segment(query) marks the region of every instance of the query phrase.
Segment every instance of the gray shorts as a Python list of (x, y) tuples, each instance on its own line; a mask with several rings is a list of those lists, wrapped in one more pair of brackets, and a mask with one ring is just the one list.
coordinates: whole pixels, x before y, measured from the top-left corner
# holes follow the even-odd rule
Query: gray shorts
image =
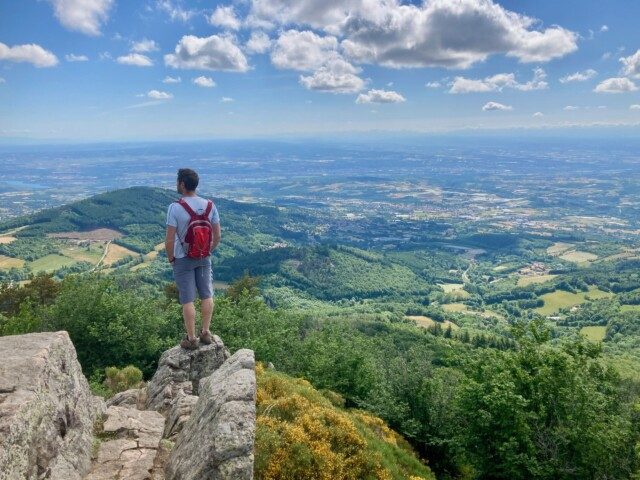
[(179, 292), (179, 302), (183, 305), (195, 301), (197, 292), (201, 299), (213, 298), (212, 274), (211, 261), (210, 257), (202, 259), (195, 259), (184, 257), (182, 258), (176, 258), (173, 264), (173, 272), (176, 285)]

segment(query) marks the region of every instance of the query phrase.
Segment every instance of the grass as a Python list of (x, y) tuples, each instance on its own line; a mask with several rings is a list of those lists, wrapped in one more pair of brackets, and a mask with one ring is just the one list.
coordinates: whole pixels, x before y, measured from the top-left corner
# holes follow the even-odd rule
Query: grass
[(600, 342), (604, 340), (606, 332), (606, 326), (585, 326), (580, 330), (580, 334), (587, 338), (589, 340), (595, 342)]
[(61, 253), (65, 256), (77, 261), (85, 261), (96, 265), (103, 253), (104, 247), (103, 245), (93, 245), (88, 248), (79, 246), (70, 245), (62, 248)]
[(557, 277), (557, 275), (550, 274), (546, 275), (530, 276), (519, 277), (517, 283), (517, 287), (524, 287), (533, 284), (545, 283)]
[(554, 244), (547, 248), (547, 252), (549, 255), (556, 256), (572, 248), (574, 246), (571, 244), (562, 242), (558, 242)]
[[(405, 318), (415, 321), (417, 325), (425, 328), (429, 328), (438, 323), (429, 317), (425, 316), (412, 315), (410, 316), (406, 316)], [(453, 330), (459, 329), (458, 325), (450, 321), (446, 320), (440, 323), (443, 329), (447, 329), (450, 325)]]
[(464, 284), (460, 283), (448, 283), (444, 284), (438, 284), (444, 291), (446, 293), (450, 293), (458, 291), (463, 290), (464, 286)]
[(16, 240), (16, 237), (8, 235), (2, 235), (4, 236), (0, 236), (0, 244), (9, 244)]
[(462, 303), (452, 303), (450, 304), (446, 304), (442, 306), (443, 309), (448, 312), (453, 312), (458, 313), (466, 311), (468, 308), (468, 306)]
[(42, 272), (51, 272), (59, 269), (63, 267), (73, 265), (77, 261), (73, 259), (59, 254), (50, 254), (28, 263), (28, 266), (33, 273)]
[(0, 255), (0, 269), (20, 268), (24, 265), (25, 261), (21, 259), (9, 257), (8, 256)]
[(117, 244), (111, 243), (108, 247), (108, 251), (103, 262), (104, 265), (111, 265), (119, 260), (128, 256), (134, 257), (138, 255), (137, 253), (130, 250)]
[(622, 312), (640, 312), (640, 305), (621, 305), (620, 310)]
[(587, 252), (580, 251), (576, 250), (577, 251), (570, 251), (563, 254), (558, 257), (564, 260), (579, 264), (582, 263), (586, 263), (597, 260), (598, 256), (594, 254)]
[(544, 306), (538, 308), (534, 310), (542, 315), (550, 315), (558, 311), (563, 308), (569, 308), (581, 304), (588, 300), (594, 300), (611, 297), (613, 294), (599, 290), (595, 287), (590, 287), (588, 292), (573, 293), (561, 290), (559, 290), (540, 296), (544, 301)]

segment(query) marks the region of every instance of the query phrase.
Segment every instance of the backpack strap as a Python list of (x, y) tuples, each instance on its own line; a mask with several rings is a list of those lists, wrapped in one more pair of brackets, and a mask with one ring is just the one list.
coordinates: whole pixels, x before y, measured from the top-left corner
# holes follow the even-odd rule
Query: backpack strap
[(180, 199), (177, 203), (182, 206), (185, 210), (190, 216), (192, 221), (198, 219), (199, 215), (194, 211), (184, 199), (185, 198), (180, 198)]
[(211, 212), (213, 207), (213, 203), (211, 200), (207, 200), (207, 206), (205, 211), (203, 215), (205, 218), (205, 219), (209, 220), (209, 216)]

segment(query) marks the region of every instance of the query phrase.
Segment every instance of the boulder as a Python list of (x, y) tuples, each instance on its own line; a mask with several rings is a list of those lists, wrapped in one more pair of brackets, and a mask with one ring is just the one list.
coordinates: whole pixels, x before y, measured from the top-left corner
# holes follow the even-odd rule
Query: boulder
[(166, 480), (249, 480), (253, 478), (253, 451), (255, 434), (256, 412), (255, 402), (256, 390), (255, 364), (253, 351), (244, 349), (238, 351), (211, 375), (201, 380), (198, 388), (199, 396), (190, 418), (185, 424), (170, 455), (165, 472)]
[(159, 361), (158, 369), (147, 386), (147, 397), (146, 408), (159, 411), (165, 415), (179, 396), (192, 394), (197, 395), (199, 381), (212, 373), (222, 365), (229, 357), (229, 353), (219, 337), (214, 334), (212, 344), (202, 346), (196, 350), (187, 350), (177, 346), (165, 351)]
[(90, 467), (94, 422), (104, 404), (92, 395), (77, 359), (75, 349), (66, 332), (49, 332), (4, 337), (0, 338), (0, 441), (0, 480), (25, 479), (80, 480)]
[(98, 437), (102, 440), (96, 458), (88, 475), (84, 480), (151, 480), (155, 478), (154, 470), (157, 466), (156, 458), (160, 449), (160, 444), (164, 427), (164, 417), (156, 411), (141, 411), (135, 408), (116, 406), (111, 406), (107, 410), (102, 432), (98, 433)]
[(146, 395), (147, 391), (145, 387), (138, 389), (130, 389), (116, 394), (105, 402), (107, 407), (114, 406), (127, 406), (144, 410), (146, 403)]

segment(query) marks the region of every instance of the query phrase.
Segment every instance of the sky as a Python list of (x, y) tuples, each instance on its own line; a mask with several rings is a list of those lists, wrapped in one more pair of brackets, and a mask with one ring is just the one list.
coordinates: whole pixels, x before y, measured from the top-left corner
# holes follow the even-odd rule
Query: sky
[(0, 0), (0, 140), (70, 141), (165, 140), (343, 134), (347, 132), (437, 132), (507, 130), (523, 136), (528, 131), (598, 128), (622, 129), (640, 127), (640, 34), (637, 29), (640, 2), (625, 0), (426, 0), (422, 2), (391, 0), (242, 0), (218, 2), (205, 0)]

